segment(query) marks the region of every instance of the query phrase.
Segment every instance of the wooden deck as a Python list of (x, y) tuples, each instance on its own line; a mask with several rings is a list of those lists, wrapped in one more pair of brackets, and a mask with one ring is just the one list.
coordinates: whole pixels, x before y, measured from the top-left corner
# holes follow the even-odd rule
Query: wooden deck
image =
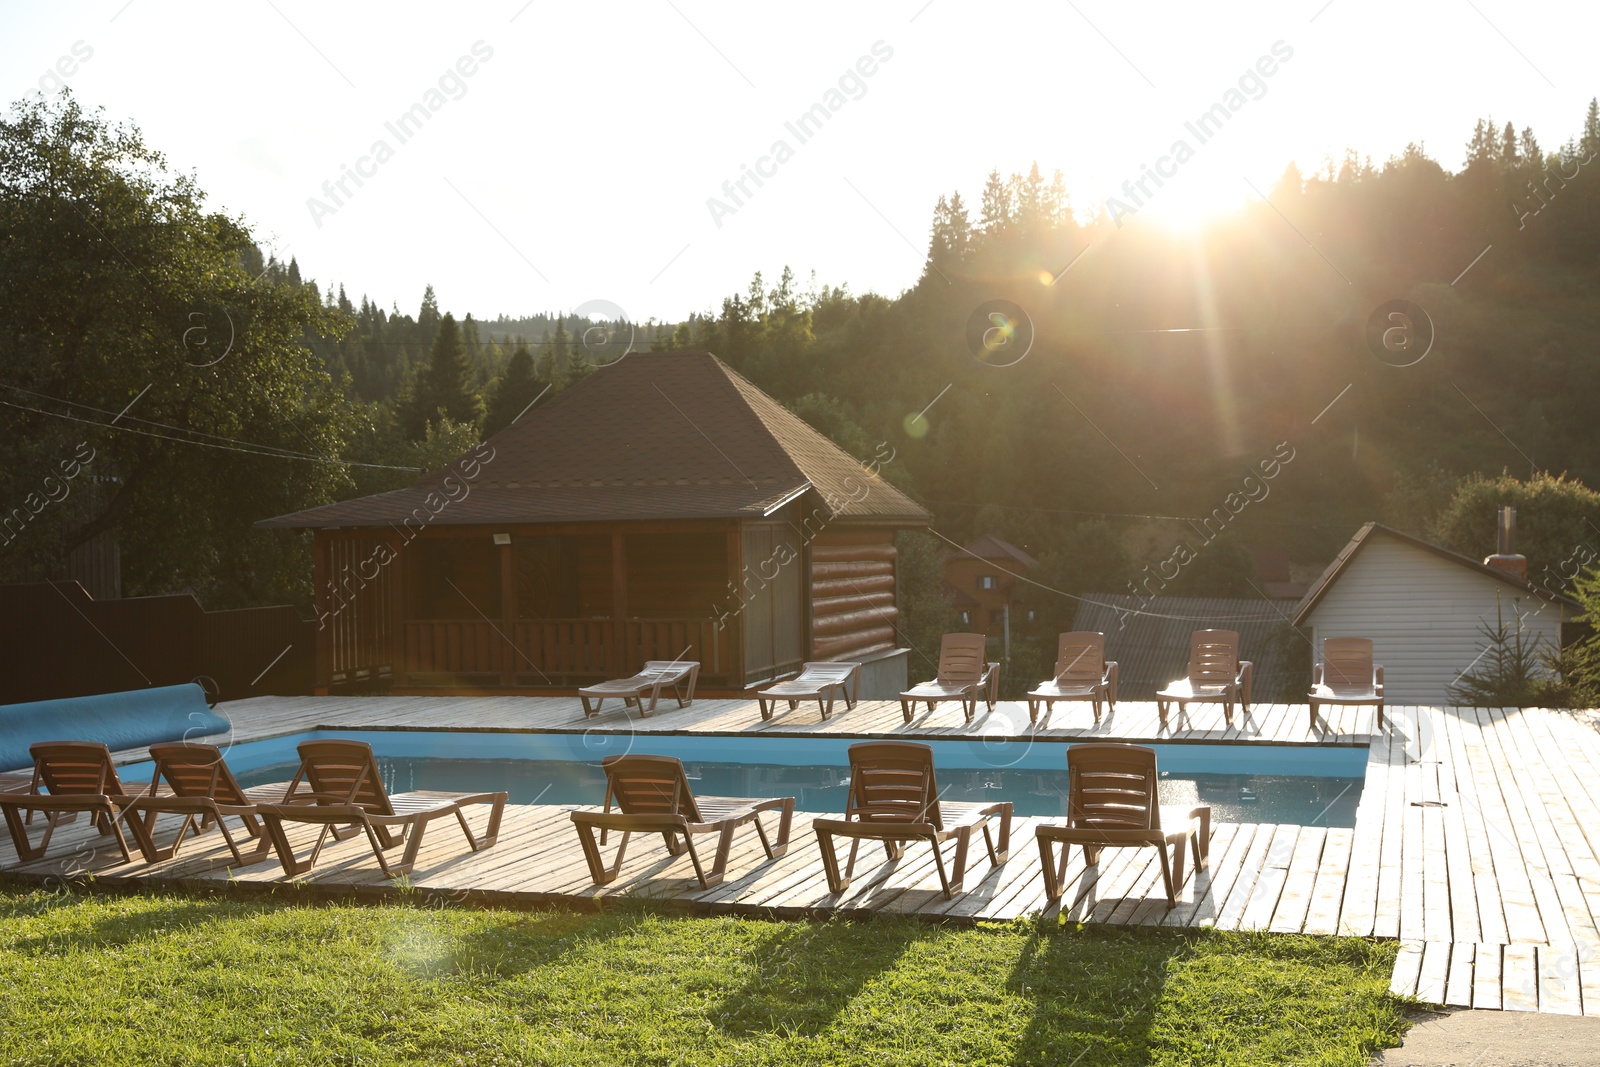
[[(1070, 921), (1373, 936), (1402, 942), (1392, 986), (1426, 1001), (1484, 1008), (1600, 1014), (1600, 735), (1583, 716), (1541, 710), (1391, 708), (1383, 731), (1374, 731), (1372, 709), (1344, 709), (1313, 731), (1305, 705), (1261, 706), (1229, 728), (1215, 705), (1195, 706), (1189, 718), (1160, 731), (1154, 704), (1125, 704), (1095, 728), (1087, 705), (1061, 705), (1046, 728), (1030, 730), (1024, 705), (1006, 703), (968, 727), (953, 703), (905, 725), (894, 702), (864, 702), (822, 724), (813, 705), (762, 723), (753, 701), (703, 700), (684, 710), (667, 703), (648, 720), (611, 710), (585, 721), (576, 699), (504, 697), (389, 697), (381, 698), (263, 698), (226, 705), (234, 744), (316, 728), (583, 731), (654, 733), (1023, 738), (1046, 742), (1101, 738), (1163, 743), (1208, 742), (1371, 746), (1355, 829), (1219, 823), (1212, 839), (1210, 869), (1188, 877), (1178, 908), (1169, 912), (1158, 895), (1159, 867), (1153, 850), (1109, 850), (1092, 871), (1074, 856), (1064, 908)], [(481, 853), (467, 852), (458, 832), (442, 822), (429, 831), (411, 887), (436, 899), (516, 904), (648, 896), (702, 911), (800, 916), (832, 913), (909, 913), (951, 921), (1004, 920), (1038, 911), (1048, 915), (1031, 817), (1015, 821), (1010, 859), (995, 871), (976, 850), (965, 893), (944, 901), (927, 847), (912, 847), (898, 864), (883, 864), (877, 845), (865, 845), (856, 883), (838, 898), (828, 893), (809, 813), (797, 813), (790, 853), (767, 864), (753, 832), (741, 833), (725, 884), (699, 890), (686, 857), (674, 860), (654, 840), (636, 840), (618, 881), (601, 889), (592, 886), (565, 806), (509, 806), (499, 844)], [(226, 881), (281, 885), (282, 872), (270, 861), (231, 872), (220, 865), (227, 853), (213, 836), (190, 841), (180, 858), (151, 866), (125, 863), (80, 824), (62, 829), (46, 860), (19, 866), (8, 839), (0, 843), (0, 869), (30, 879), (93, 874), (103, 882)], [(394, 893), (360, 841), (332, 845), (307, 883), (316, 887), (366, 893)]]

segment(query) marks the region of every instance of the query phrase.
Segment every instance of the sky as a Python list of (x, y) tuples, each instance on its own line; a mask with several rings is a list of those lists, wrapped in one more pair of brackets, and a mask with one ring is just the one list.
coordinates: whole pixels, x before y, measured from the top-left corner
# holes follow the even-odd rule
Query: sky
[[(761, 5), (673, 0), (558, 5), (544, 0), (418, 5), (259, 0), (204, 4), (145, 0), (42, 4), (0, 0), (0, 63), (7, 102), (67, 85), (81, 103), (137, 125), (176, 170), (194, 174), (211, 207), (244, 218), (266, 251), (299, 262), (303, 275), (414, 314), (431, 282), (443, 309), (480, 317), (616, 308), (637, 322), (715, 310), (760, 270), (770, 284), (787, 264), (804, 281), (895, 296), (917, 280), (936, 198), (958, 190), (975, 212), (987, 172), (1061, 171), (1079, 217), (1101, 209), (1184, 139), (1193, 150), (1139, 211), (1181, 227), (1268, 192), (1291, 160), (1310, 173), (1351, 147), (1379, 163), (1414, 141), (1455, 170), (1478, 117), (1532, 127), (1546, 150), (1577, 134), (1588, 100), (1600, 91), (1589, 44), (1600, 37), (1600, 8), (1568, 4), (1536, 13), (1505, 0), (1399, 4), (1341, 0), (1211, 4), (1082, 0), (1047, 4), (929, 0)], [(1184, 126), (1229, 97), (1237, 107), (1203, 144)]]

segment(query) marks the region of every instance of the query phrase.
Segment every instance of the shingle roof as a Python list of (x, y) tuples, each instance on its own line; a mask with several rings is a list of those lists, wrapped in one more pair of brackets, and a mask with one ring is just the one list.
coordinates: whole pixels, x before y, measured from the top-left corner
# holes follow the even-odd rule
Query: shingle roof
[(1577, 602), (1566, 595), (1547, 590), (1540, 590), (1529, 581), (1517, 577), (1505, 571), (1375, 522), (1368, 522), (1361, 527), (1299, 601), (1293, 613), (1294, 624), (1300, 625), (1354, 558), (1360, 548), (1375, 536), (1386, 536), (1435, 555), (1479, 574), (1507, 584), (1525, 593), (1533, 593), (1578, 608)]
[(1106, 633), (1106, 659), (1119, 662), (1119, 699), (1152, 700), (1159, 689), (1186, 674), (1192, 631), (1211, 628), (1233, 630), (1240, 634), (1241, 658), (1255, 663), (1253, 688), (1259, 700), (1271, 700), (1273, 695), (1309, 687), (1309, 658), (1300, 647), (1306, 641), (1288, 625), (1294, 600), (1167, 597), (1142, 598), (1116, 594), (1092, 594), (1079, 605), (1073, 625), (1076, 630)]
[(965, 552), (986, 560), (1010, 560), (1030, 568), (1037, 563), (1037, 559), (1013, 544), (993, 534), (982, 534), (965, 546)]
[[(932, 517), (920, 506), (708, 352), (634, 353), (597, 371), (528, 413), (484, 444), (478, 472), (465, 496), (438, 510), (432, 523), (449, 524), (759, 517), (809, 490), (833, 520), (923, 525)], [(409, 488), (331, 504), (258, 522), (259, 527), (367, 526), (401, 522), (441, 487), (456, 465), (433, 472)]]

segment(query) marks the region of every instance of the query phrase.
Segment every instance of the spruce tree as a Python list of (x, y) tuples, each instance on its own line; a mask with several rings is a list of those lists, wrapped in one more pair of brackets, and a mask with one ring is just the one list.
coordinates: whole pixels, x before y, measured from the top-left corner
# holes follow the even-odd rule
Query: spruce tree
[(498, 381), (489, 402), (484, 422), (484, 436), (491, 436), (512, 424), (549, 384), (540, 382), (536, 374), (534, 360), (526, 344), (516, 349), (509, 362), (505, 373)]

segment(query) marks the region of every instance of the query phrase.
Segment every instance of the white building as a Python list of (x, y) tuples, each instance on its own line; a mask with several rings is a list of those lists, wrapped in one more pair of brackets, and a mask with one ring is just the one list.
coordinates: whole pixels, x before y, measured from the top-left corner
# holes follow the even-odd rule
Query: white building
[[(1480, 562), (1375, 523), (1368, 523), (1360, 529), (1296, 606), (1293, 623), (1309, 630), (1318, 660), (1325, 637), (1362, 636), (1374, 640), (1374, 659), (1385, 668), (1385, 702), (1391, 705), (1448, 705), (1448, 688), (1477, 662), (1488, 644), (1482, 627), (1497, 625), (1497, 608), (1506, 625), (1514, 627), (1521, 616), (1525, 643), (1553, 653), (1561, 645), (1561, 625), (1580, 610), (1570, 598), (1536, 589), (1512, 569)], [(1519, 561), (1522, 557), (1492, 556), (1491, 561)]]

